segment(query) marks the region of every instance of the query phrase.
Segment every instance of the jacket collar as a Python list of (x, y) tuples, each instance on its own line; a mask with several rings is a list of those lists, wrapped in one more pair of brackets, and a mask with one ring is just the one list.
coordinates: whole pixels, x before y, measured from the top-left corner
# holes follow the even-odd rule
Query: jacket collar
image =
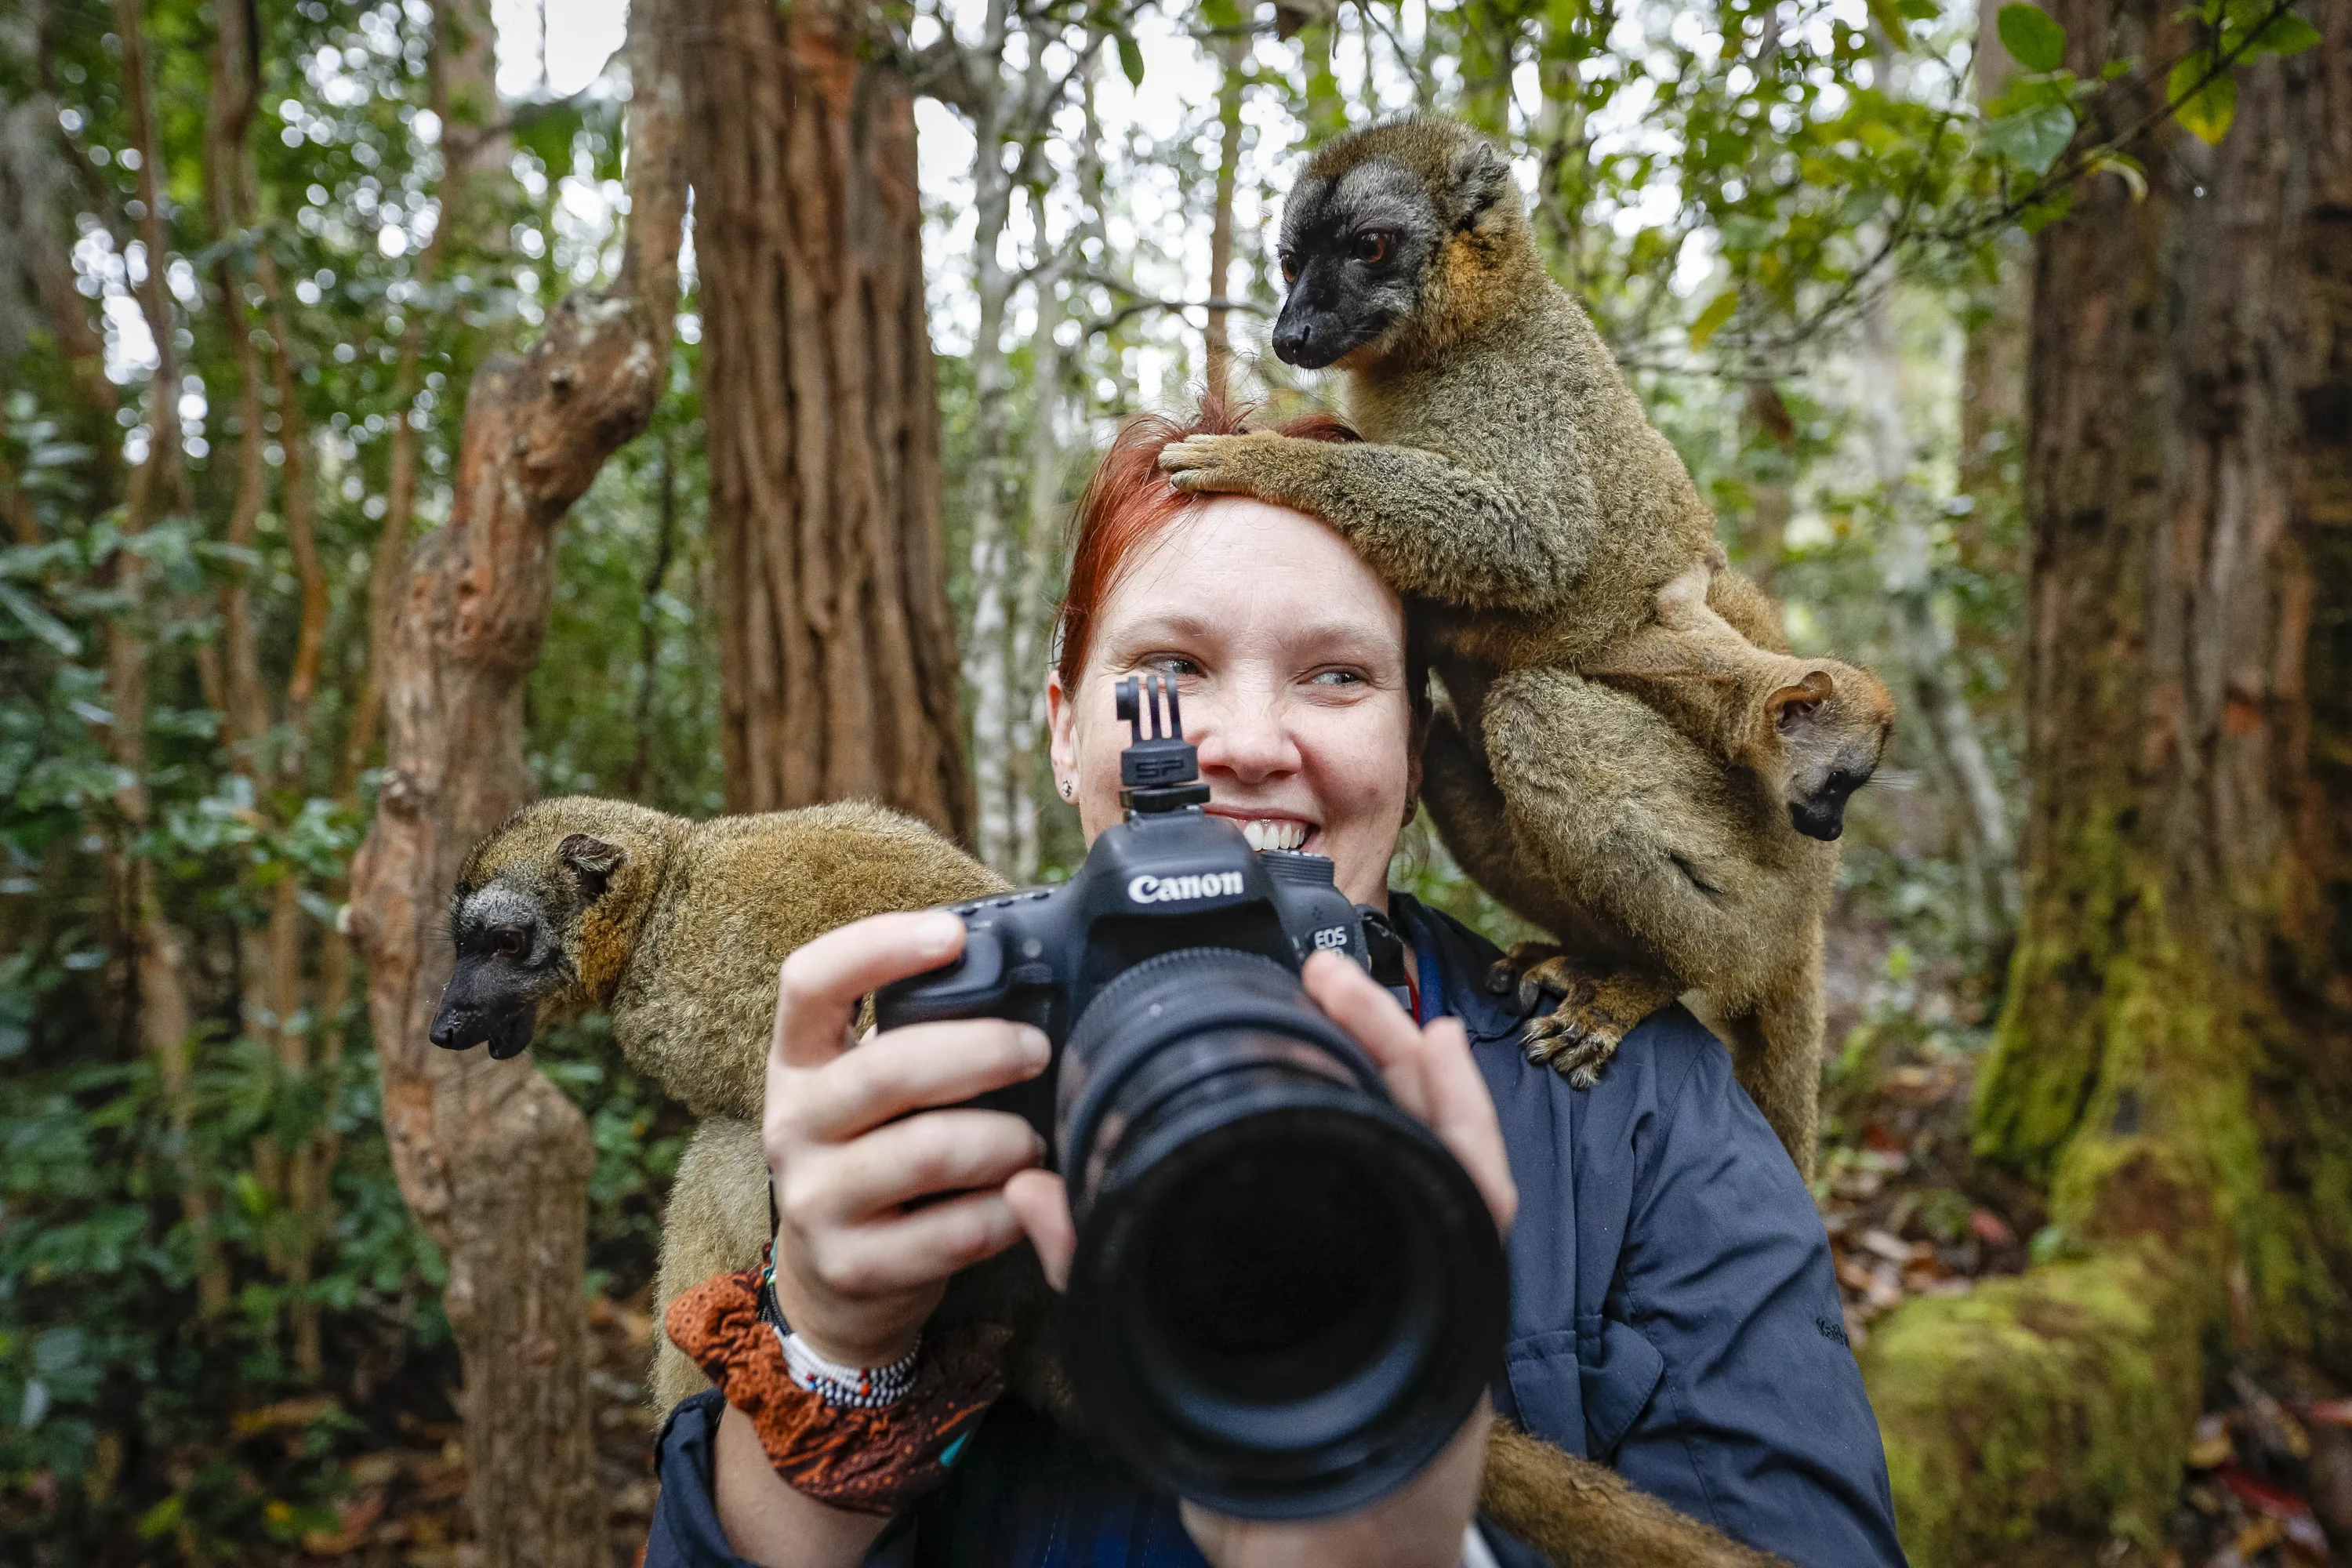
[(1503, 955), (1498, 948), (1450, 916), (1426, 906), (1409, 893), (1392, 890), (1390, 896), (1391, 917), (1418, 952), (1434, 954), (1445, 1014), (1461, 1019), (1474, 1045), (1517, 1037), (1523, 1019), (1513, 996), (1492, 994), (1486, 985), (1486, 974)]

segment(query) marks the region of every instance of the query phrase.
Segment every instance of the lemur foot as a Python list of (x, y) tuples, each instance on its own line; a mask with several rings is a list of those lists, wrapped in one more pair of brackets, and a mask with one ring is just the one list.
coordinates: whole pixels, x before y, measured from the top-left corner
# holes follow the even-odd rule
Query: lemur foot
[(1520, 1006), (1531, 1016), (1550, 998), (1559, 1004), (1547, 1014), (1528, 1016), (1520, 1041), (1528, 1061), (1551, 1067), (1577, 1089), (1591, 1089), (1626, 1035), (1643, 1019), (1676, 998), (1678, 989), (1662, 977), (1633, 969), (1591, 969), (1575, 964), (1559, 948), (1543, 943), (1517, 944), (1488, 973), (1489, 988), (1498, 993), (1517, 992)]

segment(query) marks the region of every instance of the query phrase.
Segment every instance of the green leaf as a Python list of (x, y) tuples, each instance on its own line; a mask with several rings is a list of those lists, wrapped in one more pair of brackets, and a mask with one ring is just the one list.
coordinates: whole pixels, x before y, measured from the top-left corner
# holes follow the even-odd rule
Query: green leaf
[(1898, 49), (1909, 48), (1909, 42), (1904, 20), (1895, 0), (1866, 0), (1868, 12), (1892, 44)]
[(2226, 133), (2233, 118), (2237, 91), (2235, 79), (2225, 70), (2199, 84), (2210, 68), (2208, 51), (2199, 50), (2176, 64), (2168, 78), (2168, 98), (2180, 100), (2174, 115), (2182, 126), (2208, 144), (2217, 144)]
[(1732, 316), (1738, 302), (1738, 289), (1733, 289), (1723, 291), (1705, 308), (1691, 327), (1689, 336), (1690, 346), (1694, 352), (1701, 350), (1713, 336)]
[(2251, 55), (2270, 54), (2285, 55), (2296, 53), (2320, 44), (2323, 36), (2310, 22), (2291, 12), (2279, 15), (2256, 36), (2249, 50)]
[(2002, 5), (1996, 17), (1997, 33), (2005, 49), (2021, 65), (2032, 72), (2055, 70), (2062, 64), (2066, 34), (2063, 26), (2038, 6), (2019, 2)]
[(1118, 51), (1122, 70), (1131, 86), (1139, 87), (1144, 78), (1144, 61), (1139, 44), (1130, 36), (1123, 34), (1118, 37)]
[(2044, 103), (1989, 121), (1985, 136), (1994, 150), (2037, 174), (2048, 171), (2074, 137), (2076, 122), (2073, 110), (2062, 104)]
[(5, 606), (33, 634), (68, 658), (76, 657), (80, 651), (80, 641), (70, 629), (28, 597), (12, 587), (0, 584), (0, 606)]
[(2071, 207), (2074, 194), (2071, 189), (2060, 192), (2053, 200), (2027, 208), (2020, 216), (2020, 225), (2028, 236), (2039, 233), (2042, 228), (2064, 216)]

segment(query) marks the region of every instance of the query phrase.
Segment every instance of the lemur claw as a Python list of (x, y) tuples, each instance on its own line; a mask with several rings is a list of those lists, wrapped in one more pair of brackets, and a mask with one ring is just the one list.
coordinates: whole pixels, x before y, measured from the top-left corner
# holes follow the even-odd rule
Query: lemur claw
[(1626, 1036), (1644, 1017), (1674, 999), (1677, 990), (1664, 979), (1630, 971), (1589, 972), (1574, 965), (1559, 949), (1547, 944), (1521, 943), (1490, 969), (1486, 983), (1496, 993), (1516, 991), (1522, 1009), (1531, 1014), (1549, 997), (1559, 1004), (1548, 1014), (1528, 1018), (1522, 1030), (1522, 1049), (1530, 1062), (1553, 1068), (1576, 1089), (1591, 1089)]

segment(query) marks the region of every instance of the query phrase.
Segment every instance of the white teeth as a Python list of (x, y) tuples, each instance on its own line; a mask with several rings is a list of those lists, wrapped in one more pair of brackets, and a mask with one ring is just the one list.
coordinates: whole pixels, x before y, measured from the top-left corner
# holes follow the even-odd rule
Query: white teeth
[(1308, 830), (1307, 825), (1294, 820), (1270, 819), (1246, 819), (1240, 825), (1245, 839), (1252, 850), (1296, 850), (1302, 845)]

